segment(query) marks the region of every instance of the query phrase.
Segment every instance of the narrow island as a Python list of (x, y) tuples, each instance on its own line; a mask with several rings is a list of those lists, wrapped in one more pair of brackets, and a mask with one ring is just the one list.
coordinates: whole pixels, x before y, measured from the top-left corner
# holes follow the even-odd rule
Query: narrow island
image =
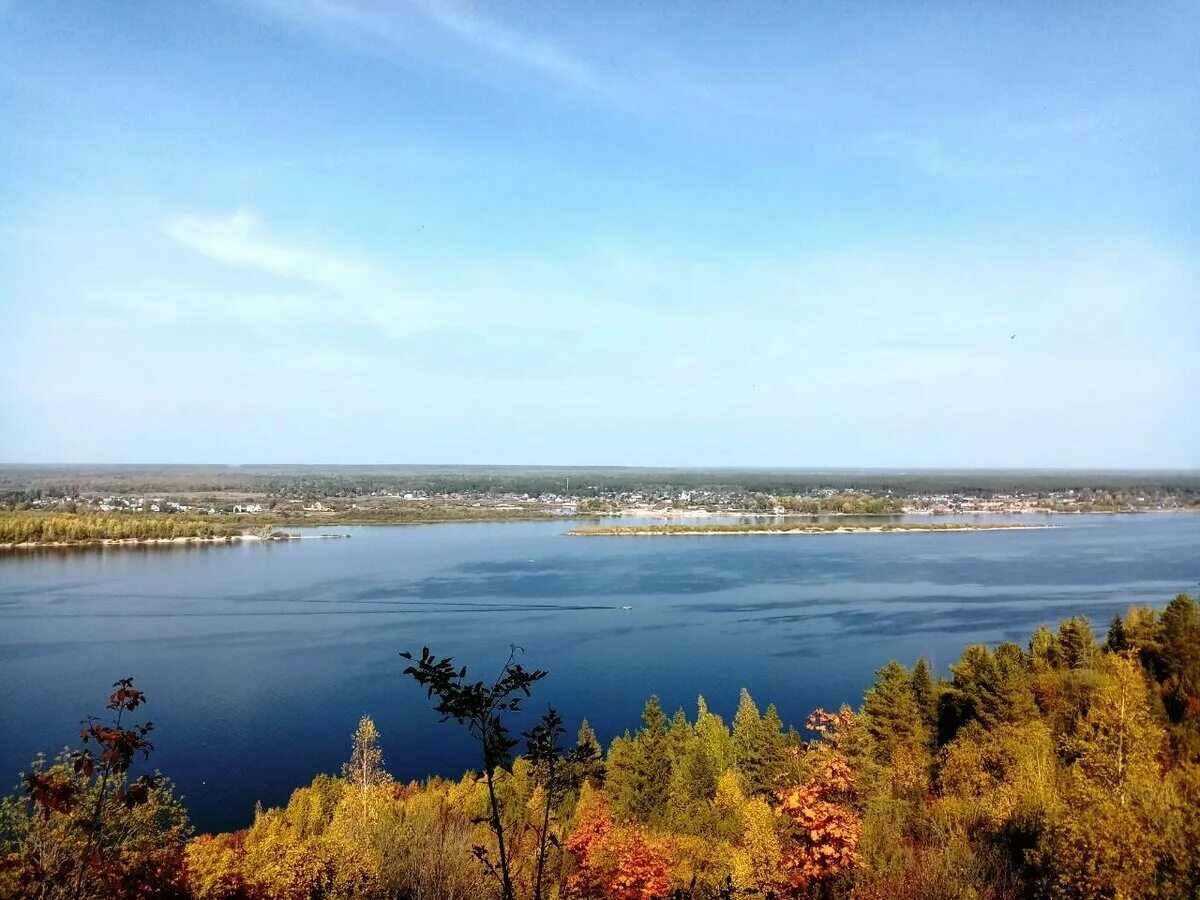
[(269, 527), (250, 529), (231, 524), (175, 515), (120, 514), (102, 515), (79, 513), (39, 514), (0, 512), (0, 551), (16, 551), (29, 549), (124, 546), (178, 546), (205, 543), (231, 543), (245, 541), (274, 541), (299, 539), (300, 535), (279, 531)]
[(1042, 524), (991, 523), (888, 523), (867, 525), (824, 522), (818, 523), (765, 522), (757, 523), (652, 524), (578, 527), (567, 531), (569, 536), (662, 536), (707, 535), (794, 534), (925, 532), (1015, 530), (1045, 529), (1057, 526)]

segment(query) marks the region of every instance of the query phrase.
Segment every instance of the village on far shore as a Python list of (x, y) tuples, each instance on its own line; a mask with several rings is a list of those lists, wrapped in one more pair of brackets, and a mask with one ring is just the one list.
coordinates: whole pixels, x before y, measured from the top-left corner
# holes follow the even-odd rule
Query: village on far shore
[(615, 517), (672, 520), (768, 520), (781, 517), (1024, 515), (1029, 514), (1158, 512), (1200, 510), (1200, 479), (1189, 473), (1054, 472), (992, 473), (853, 471), (686, 470), (444, 467), (282, 467), (42, 467), (0, 466), (0, 514), (7, 516), (172, 517), (195, 523), (197, 533), (211, 526), (230, 531), (273, 527)]

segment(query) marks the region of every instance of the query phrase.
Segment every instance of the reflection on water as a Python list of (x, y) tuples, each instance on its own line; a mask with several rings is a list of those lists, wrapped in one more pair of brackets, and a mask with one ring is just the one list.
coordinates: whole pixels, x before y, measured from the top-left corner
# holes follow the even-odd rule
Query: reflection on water
[(701, 692), (715, 710), (732, 713), (741, 685), (798, 725), (813, 706), (857, 701), (874, 670), (894, 656), (908, 662), (922, 653), (944, 668), (971, 641), (1023, 640), (1036, 624), (1083, 612), (1100, 625), (1132, 602), (1160, 603), (1200, 582), (1200, 517), (1185, 515), (1055, 517), (1056, 529), (1035, 531), (662, 538), (569, 538), (562, 521), (350, 529), (352, 540), (23, 554), (0, 559), (0, 715), (7, 726), (0, 741), (0, 773), (14, 778), (33, 753), (72, 741), (78, 719), (97, 710), (111, 681), (132, 674), (148, 692), (157, 729), (157, 764), (178, 781), (201, 828), (234, 827), (249, 821), (255, 800), (276, 804), (319, 771), (337, 771), (358, 717), (367, 711), (378, 720), (390, 769), (403, 779), (435, 772), (456, 775), (469, 764), (468, 749), (453, 729), (438, 727), (420, 691), (400, 678), (399, 651), (427, 645), (487, 674), (502, 662), (510, 642), (524, 647), (527, 662), (551, 670), (530, 709), (552, 701), (575, 723), (585, 714), (605, 737), (635, 723), (647, 694), (657, 691), (666, 706), (693, 705)]

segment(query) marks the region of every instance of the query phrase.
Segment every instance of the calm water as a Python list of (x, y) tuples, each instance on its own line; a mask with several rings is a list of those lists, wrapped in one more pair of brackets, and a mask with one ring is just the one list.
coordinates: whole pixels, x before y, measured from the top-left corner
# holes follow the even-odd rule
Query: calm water
[(488, 675), (502, 660), (510, 643), (522, 645), (526, 663), (551, 670), (534, 699), (559, 705), (573, 725), (585, 714), (606, 739), (636, 722), (646, 696), (656, 691), (669, 709), (693, 706), (700, 692), (717, 711), (730, 715), (742, 685), (797, 726), (814, 706), (857, 703), (874, 670), (893, 657), (909, 662), (924, 653), (942, 668), (970, 641), (1023, 640), (1037, 624), (1084, 612), (1100, 626), (1133, 601), (1160, 604), (1200, 583), (1200, 515), (1054, 517), (1060, 528), (1042, 531), (663, 538), (570, 538), (561, 522), (345, 529), (353, 538), (181, 550), (56, 553), (0, 558), (0, 772), (12, 780), (33, 754), (72, 742), (78, 719), (99, 710), (111, 681), (132, 674), (152, 698), (148, 712), (157, 724), (155, 763), (177, 781), (200, 828), (235, 828), (248, 822), (256, 799), (275, 805), (318, 772), (338, 770), (359, 714), (371, 713), (381, 728), (387, 765), (396, 776), (457, 775), (469, 765), (468, 748), (449, 725), (438, 727), (421, 691), (402, 677), (398, 651), (428, 645)]

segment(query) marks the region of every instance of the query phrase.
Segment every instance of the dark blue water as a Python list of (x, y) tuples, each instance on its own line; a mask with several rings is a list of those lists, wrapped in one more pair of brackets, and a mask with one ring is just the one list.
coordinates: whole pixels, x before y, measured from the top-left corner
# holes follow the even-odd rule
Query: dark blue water
[(693, 707), (700, 693), (716, 711), (731, 714), (742, 685), (797, 726), (816, 705), (857, 704), (875, 669), (894, 657), (909, 663), (922, 653), (944, 668), (971, 641), (1024, 640), (1037, 624), (1084, 612), (1100, 627), (1131, 603), (1161, 604), (1200, 583), (1200, 515), (1054, 517), (1055, 529), (1004, 532), (645, 538), (563, 537), (563, 522), (344, 529), (353, 539), (168, 550), (53, 553), (0, 558), (0, 772), (12, 780), (36, 751), (52, 751), (73, 740), (79, 718), (99, 710), (112, 680), (132, 674), (152, 699), (147, 713), (157, 722), (155, 763), (177, 781), (197, 825), (208, 830), (247, 824), (256, 800), (276, 805), (319, 771), (338, 771), (358, 716), (366, 711), (377, 720), (389, 769), (400, 778), (458, 774), (470, 765), (469, 747), (449, 725), (438, 725), (420, 689), (402, 677), (398, 651), (427, 645), (489, 675), (514, 643), (525, 647), (525, 663), (551, 670), (531, 706), (552, 702), (575, 724), (585, 715), (605, 738), (636, 723), (646, 696), (657, 691), (667, 708)]

